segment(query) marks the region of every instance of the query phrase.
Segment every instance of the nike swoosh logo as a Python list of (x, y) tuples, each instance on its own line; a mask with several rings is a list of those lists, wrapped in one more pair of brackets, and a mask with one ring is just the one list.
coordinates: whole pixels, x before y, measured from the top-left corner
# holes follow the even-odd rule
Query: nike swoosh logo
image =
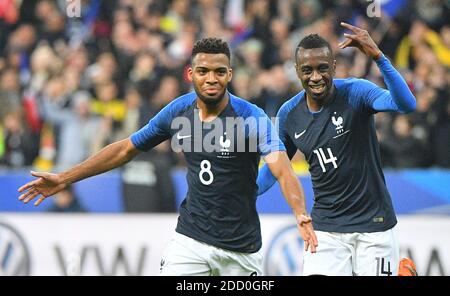
[(178, 133), (177, 132), (176, 137), (178, 140), (188, 138), (192, 136), (190, 135), (188, 135), (182, 136)]
[(295, 139), (297, 139), (301, 137), (306, 131), (306, 128), (305, 130), (298, 134), (296, 132), (294, 135)]

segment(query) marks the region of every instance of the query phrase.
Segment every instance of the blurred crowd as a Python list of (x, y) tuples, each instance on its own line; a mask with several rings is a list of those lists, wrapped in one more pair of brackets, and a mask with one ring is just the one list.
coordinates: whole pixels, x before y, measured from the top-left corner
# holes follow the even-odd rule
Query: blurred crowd
[[(368, 17), (368, 7), (374, 1), (358, 0), (174, 0), (170, 1), (148, 0), (53, 0), (1, 0), (0, 5), (0, 165), (12, 168), (31, 166), (38, 170), (63, 170), (83, 160), (109, 143), (126, 137), (138, 129), (171, 100), (191, 89), (186, 73), (193, 43), (200, 38), (213, 36), (225, 39), (231, 45), (234, 76), (229, 91), (256, 104), (273, 117), (281, 105), (301, 89), (293, 64), (294, 49), (301, 38), (310, 33), (319, 33), (333, 45), (337, 59), (336, 77), (362, 77), (385, 87), (376, 64), (355, 49), (339, 50), (337, 46), (344, 33), (338, 23), (345, 21), (366, 29), (403, 75), (417, 99), (417, 111), (410, 115), (376, 114), (376, 123), (384, 167), (397, 168), (424, 167), (450, 167), (450, 0), (396, 0), (398, 7), (381, 12), (381, 17)], [(182, 165), (182, 160), (172, 153), (168, 144), (163, 144), (142, 159), (155, 174), (165, 174), (176, 165)], [(162, 178), (140, 175), (143, 183)], [(129, 168), (145, 171), (143, 166), (136, 163)]]

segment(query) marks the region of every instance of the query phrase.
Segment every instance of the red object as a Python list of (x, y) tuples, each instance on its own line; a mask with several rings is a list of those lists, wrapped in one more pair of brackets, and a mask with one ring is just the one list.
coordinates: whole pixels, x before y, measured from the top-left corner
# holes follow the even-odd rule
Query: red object
[(402, 258), (399, 263), (398, 277), (399, 276), (418, 276), (414, 262), (409, 258)]
[(42, 121), (39, 112), (38, 105), (35, 94), (34, 94), (30, 92), (26, 92), (24, 93), (23, 102), (23, 106), (25, 113), (25, 117), (27, 124), (33, 133), (39, 133), (42, 127)]
[(0, 18), (4, 19), (8, 24), (13, 24), (17, 22), (18, 16), (18, 12), (13, 0), (0, 0)]
[(105, 21), (100, 20), (96, 20), (94, 24), (94, 35), (98, 38), (109, 38), (111, 34), (111, 27), (109, 23)]

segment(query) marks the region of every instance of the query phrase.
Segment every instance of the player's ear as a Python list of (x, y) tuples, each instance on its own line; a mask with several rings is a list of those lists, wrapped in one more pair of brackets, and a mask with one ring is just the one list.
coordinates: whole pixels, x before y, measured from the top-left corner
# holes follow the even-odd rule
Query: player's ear
[(233, 72), (232, 68), (229, 68), (228, 71), (228, 82), (230, 82), (232, 78), (233, 74)]
[(193, 80), (193, 71), (192, 66), (190, 66), (187, 71), (187, 78), (189, 82), (192, 82)]
[(333, 77), (335, 75), (336, 69), (336, 63), (337, 63), (335, 59), (333, 61), (333, 69), (332, 67), (333, 71)]
[(296, 73), (298, 78), (301, 79), (301, 75), (300, 71), (299, 66), (296, 62), (294, 66), (295, 66)]

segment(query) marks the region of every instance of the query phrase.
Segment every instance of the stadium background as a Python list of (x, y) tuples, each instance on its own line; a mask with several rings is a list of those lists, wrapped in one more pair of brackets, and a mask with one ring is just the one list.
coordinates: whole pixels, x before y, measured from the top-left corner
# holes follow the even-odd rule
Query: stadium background
[[(230, 91), (259, 105), (272, 117), (284, 101), (301, 89), (293, 68), (293, 50), (302, 36), (315, 31), (330, 40), (337, 54), (337, 77), (364, 77), (384, 87), (382, 79), (374, 63), (353, 49), (339, 51), (337, 45), (343, 33), (338, 24), (346, 21), (367, 29), (383, 51), (402, 73), (417, 98), (417, 111), (407, 116), (382, 113), (376, 115), (376, 124), (387, 182), (400, 222), (398, 228), (402, 255), (413, 257), (421, 275), (450, 275), (450, 269), (450, 23), (450, 1), (362, 0), (234, 0), (222, 1), (202, 0), (30, 1), (0, 0), (0, 275), (26, 274), (37, 275), (153, 275), (158, 273), (161, 251), (173, 232), (176, 221), (176, 210), (186, 191), (184, 160), (181, 156), (173, 153), (167, 143), (159, 145), (154, 151), (141, 155), (121, 169), (75, 184), (73, 191), (47, 200), (38, 208), (17, 202), (17, 187), (30, 180), (29, 169), (58, 172), (72, 166), (111, 142), (128, 136), (174, 98), (190, 89), (185, 72), (193, 42), (201, 37), (218, 36), (228, 41), (232, 50), (234, 75)], [(257, 200), (261, 216), (266, 274), (275, 275), (301, 274), (301, 241), (296, 234), (288, 207), (277, 185)], [(312, 192), (306, 164), (301, 155), (296, 155), (294, 166), (307, 193), (309, 209), (312, 204)]]

